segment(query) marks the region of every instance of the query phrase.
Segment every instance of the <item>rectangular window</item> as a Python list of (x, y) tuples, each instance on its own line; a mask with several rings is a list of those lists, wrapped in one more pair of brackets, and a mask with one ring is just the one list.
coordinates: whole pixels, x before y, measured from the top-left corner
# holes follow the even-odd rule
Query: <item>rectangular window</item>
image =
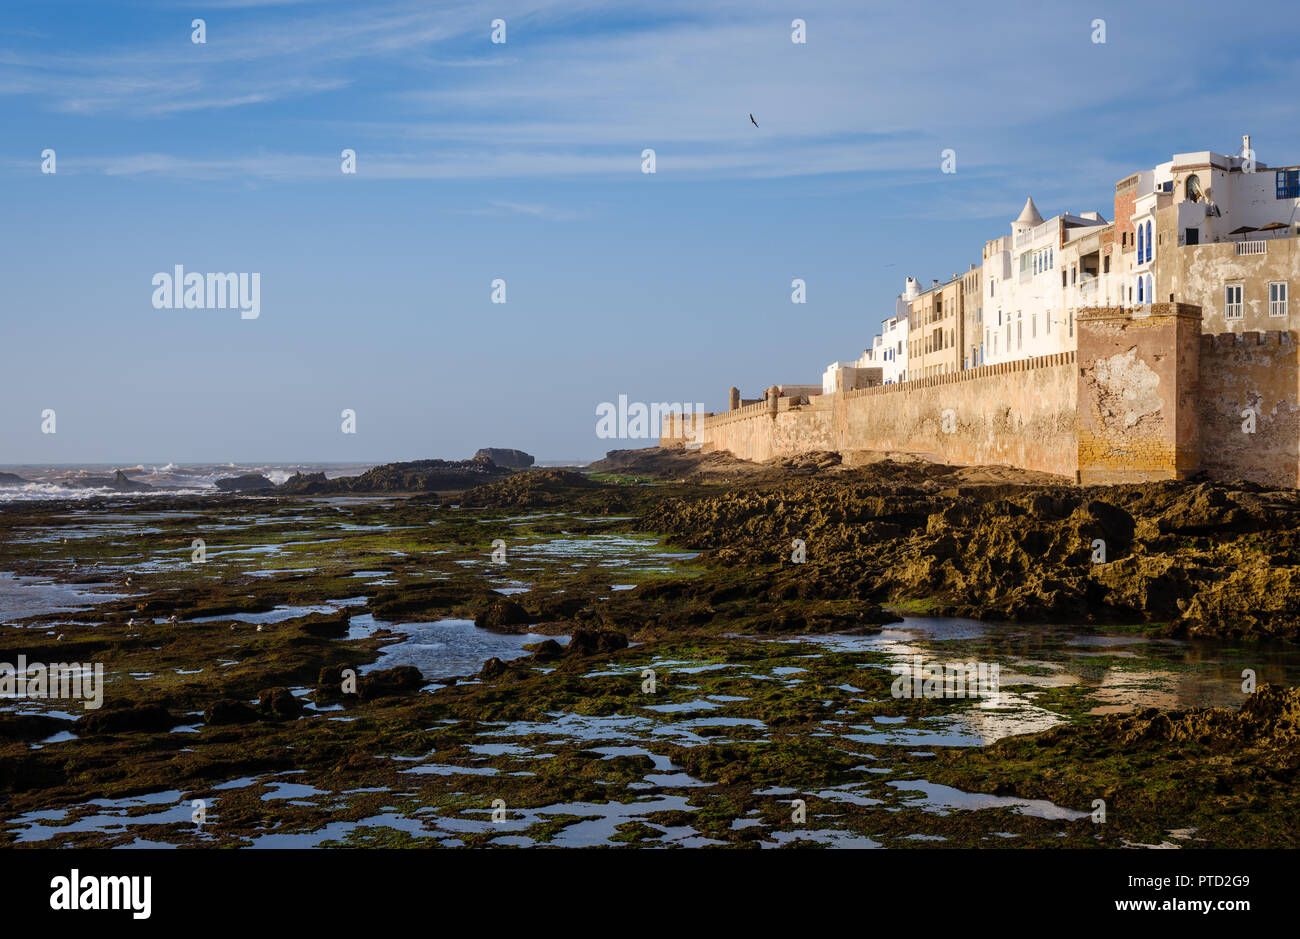
[(1037, 321), (1037, 315), (1033, 314), (1031, 317), (1031, 338), (1036, 338), (1037, 333), (1036, 329)]
[(1288, 282), (1274, 282), (1269, 284), (1269, 316), (1274, 317), (1287, 317), (1288, 289)]
[(1243, 285), (1227, 285), (1225, 289), (1225, 318), (1230, 320), (1243, 318)]
[(1104, 267), (1103, 269), (1103, 273), (1110, 273), (1110, 263), (1111, 259), (1109, 254), (1104, 257), (1103, 262)]
[(1276, 171), (1277, 199), (1289, 199), (1300, 198), (1300, 169), (1284, 169)]
[(1023, 336), (1022, 323), (1017, 322), (1017, 349), (1019, 350), (1023, 348)]

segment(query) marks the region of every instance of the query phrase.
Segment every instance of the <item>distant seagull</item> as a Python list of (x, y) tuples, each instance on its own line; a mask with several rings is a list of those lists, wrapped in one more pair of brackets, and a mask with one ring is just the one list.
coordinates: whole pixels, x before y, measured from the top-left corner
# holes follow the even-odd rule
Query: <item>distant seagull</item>
[(178, 621), (177, 615), (173, 614), (168, 621), (170, 625), (171, 624), (175, 625)]
[(128, 576), (125, 582), (126, 586), (130, 587), (132, 585), (132, 581), (131, 577)]
[(135, 619), (131, 618), (128, 622), (128, 627), (135, 627), (136, 623)]
[(262, 632), (263, 630), (263, 624), (258, 624), (256, 628), (257, 633), (258, 632)]
[(751, 112), (749, 115), (752, 124), (753, 123), (755, 127), (759, 126), (754, 118), (754, 117)]
[(56, 641), (63, 641), (65, 636), (61, 633), (56, 636)]

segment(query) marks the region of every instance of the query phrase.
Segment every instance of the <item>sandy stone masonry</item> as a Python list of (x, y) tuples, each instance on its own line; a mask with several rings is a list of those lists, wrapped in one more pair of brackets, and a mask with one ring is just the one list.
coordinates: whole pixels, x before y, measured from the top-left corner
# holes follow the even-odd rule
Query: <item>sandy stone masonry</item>
[(1300, 363), (1294, 331), (1202, 335), (1200, 307), (1168, 302), (1134, 308), (1091, 308), (1078, 314), (1078, 350), (899, 383), (821, 395), (782, 397), (771, 387), (762, 401), (721, 413), (664, 419), (660, 445), (729, 451), (741, 458), (759, 461), (815, 450), (837, 451), (850, 463), (884, 454), (906, 454), (957, 465), (1002, 464), (1059, 474), (1084, 485), (1203, 477), (1300, 487)]

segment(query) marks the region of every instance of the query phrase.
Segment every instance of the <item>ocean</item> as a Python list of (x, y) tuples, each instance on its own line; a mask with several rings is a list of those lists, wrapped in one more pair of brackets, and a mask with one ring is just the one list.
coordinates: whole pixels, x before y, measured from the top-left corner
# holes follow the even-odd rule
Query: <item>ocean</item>
[[(0, 503), (57, 499), (87, 499), (109, 495), (120, 497), (147, 496), (160, 493), (181, 494), (217, 494), (215, 483), (219, 479), (246, 474), (260, 474), (278, 484), (295, 474), (324, 472), (327, 478), (358, 475), (378, 464), (372, 463), (351, 464), (347, 463), (195, 464), (145, 464), (125, 465), (117, 464), (7, 465), (0, 465), (0, 474), (11, 474), (21, 477), (22, 482), (7, 481), (0, 475)], [(103, 486), (85, 486), (86, 480), (100, 478), (111, 479), (120, 469), (131, 481), (150, 485), (150, 490), (122, 491)]]

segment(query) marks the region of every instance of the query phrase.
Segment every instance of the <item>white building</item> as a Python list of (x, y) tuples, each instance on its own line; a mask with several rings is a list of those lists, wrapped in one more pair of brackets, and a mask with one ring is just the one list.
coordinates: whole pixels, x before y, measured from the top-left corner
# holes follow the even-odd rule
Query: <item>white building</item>
[(859, 359), (859, 365), (872, 365), (882, 368), (882, 383), (891, 384), (907, 380), (907, 357), (909, 326), (909, 318), (906, 313), (882, 320), (881, 332), (874, 337), (872, 348), (864, 351), (863, 357)]
[[(987, 241), (983, 254), (983, 345), (981, 362), (992, 364), (1067, 351), (1075, 348), (1074, 314), (1080, 297), (1078, 250), (1069, 247), (1109, 225), (1098, 211), (1077, 215), (1067, 212), (1044, 221), (1031, 197), (1011, 225), (1011, 235)], [(1074, 260), (1070, 266), (1062, 263), (1067, 256)]]

